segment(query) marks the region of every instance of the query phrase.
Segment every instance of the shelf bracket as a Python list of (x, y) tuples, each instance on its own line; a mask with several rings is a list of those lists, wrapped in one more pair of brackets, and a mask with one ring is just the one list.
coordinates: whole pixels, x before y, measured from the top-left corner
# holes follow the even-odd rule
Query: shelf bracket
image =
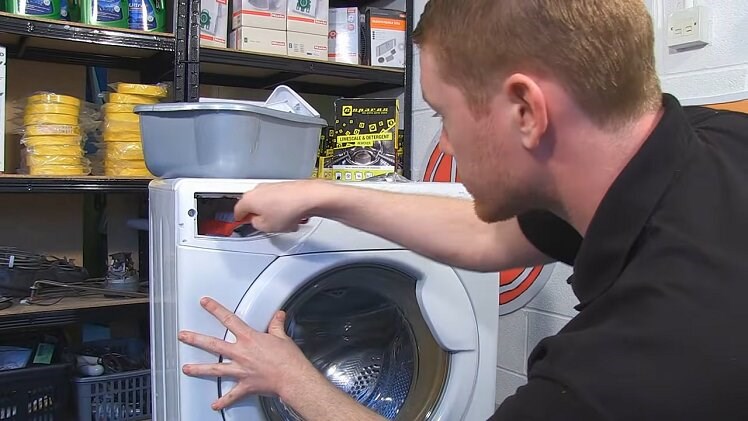
[(16, 55), (16, 58), (21, 59), (23, 59), (27, 48), (28, 44), (29, 37), (25, 36), (21, 36), (18, 43)]

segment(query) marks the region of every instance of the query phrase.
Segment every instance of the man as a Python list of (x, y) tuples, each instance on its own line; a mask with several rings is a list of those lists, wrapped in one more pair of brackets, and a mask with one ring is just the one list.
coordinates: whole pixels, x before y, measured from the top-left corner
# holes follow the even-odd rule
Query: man
[[(430, 0), (413, 36), (420, 47), (423, 96), (444, 119), (440, 147), (457, 158), (461, 178), (475, 201), (369, 192), (327, 182), (305, 181), (266, 185), (247, 193), (236, 206), (237, 219), (252, 214), (254, 227), (267, 232), (293, 232), (301, 218), (320, 215), (391, 239), (435, 260), (474, 270), (493, 271), (560, 260), (576, 267), (570, 284), (580, 301), (579, 314), (558, 334), (542, 341), (528, 358), (528, 383), (498, 408), (495, 420), (578, 420), (595, 419), (648, 420), (745, 419), (748, 415), (748, 238), (748, 116), (699, 108), (683, 109), (674, 97), (661, 93), (655, 69), (651, 18), (640, 0)], [(331, 386), (307, 361), (283, 331), (283, 313), (278, 314), (266, 334), (253, 331), (212, 300), (203, 299), (204, 306), (238, 334), (234, 345), (186, 331), (181, 338), (187, 343), (231, 357), (232, 364), (183, 367), (187, 375), (236, 377), (238, 386), (213, 406), (221, 409), (248, 394), (276, 394), (308, 420), (374, 420), (379, 418)], [(384, 208), (399, 217), (380, 225), (375, 214)]]

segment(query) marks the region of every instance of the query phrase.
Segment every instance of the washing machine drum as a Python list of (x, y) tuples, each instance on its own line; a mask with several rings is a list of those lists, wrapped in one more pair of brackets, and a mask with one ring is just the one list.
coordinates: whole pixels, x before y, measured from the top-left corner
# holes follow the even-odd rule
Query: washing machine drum
[[(384, 267), (360, 266), (336, 271), (320, 278), (290, 300), (287, 306), (288, 332), (312, 363), (337, 387), (357, 401), (390, 420), (400, 419), (404, 420), (427, 419), (437, 404), (448, 370), (448, 355), (437, 345), (420, 312), (415, 295), (415, 281), (401, 273)], [(276, 398), (262, 398), (263, 408), (269, 420), (301, 420), (302, 418)]]

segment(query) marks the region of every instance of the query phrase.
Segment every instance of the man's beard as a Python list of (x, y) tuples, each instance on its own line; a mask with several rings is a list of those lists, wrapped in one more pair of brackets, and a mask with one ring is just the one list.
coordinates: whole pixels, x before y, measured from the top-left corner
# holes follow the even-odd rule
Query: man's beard
[(495, 193), (485, 198), (474, 195), (474, 206), (475, 212), (479, 219), (487, 223), (491, 223), (505, 221), (538, 207), (539, 201), (535, 195), (531, 193), (528, 189), (496, 188)]

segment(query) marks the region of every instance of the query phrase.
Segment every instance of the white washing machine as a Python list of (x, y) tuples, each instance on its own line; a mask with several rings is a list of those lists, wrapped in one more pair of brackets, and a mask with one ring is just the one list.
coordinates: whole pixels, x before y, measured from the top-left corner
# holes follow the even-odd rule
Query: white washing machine
[[(233, 335), (199, 305), (199, 297), (212, 296), (257, 330), (265, 331), (274, 313), (281, 308), (287, 311), (287, 331), (310, 359), (335, 385), (388, 419), (407, 420), (478, 421), (487, 419), (495, 409), (495, 382), (498, 318), (498, 275), (468, 272), (434, 262), (390, 242), (329, 220), (314, 217), (296, 233), (267, 235), (248, 229), (229, 237), (208, 236), (200, 227), (217, 212), (230, 211), (239, 196), (264, 181), (200, 179), (156, 180), (150, 185), (152, 383), (155, 421), (240, 421), (295, 420), (293, 413), (276, 398), (252, 397), (220, 413), (210, 409), (210, 403), (233, 386), (231, 379), (200, 379), (182, 375), (181, 366), (187, 363), (216, 363), (220, 357), (178, 342), (177, 332), (184, 329), (233, 340)], [(470, 197), (461, 185), (436, 183), (364, 183), (357, 186), (404, 192)], [(382, 224), (399, 216), (385, 209), (381, 209)]]

